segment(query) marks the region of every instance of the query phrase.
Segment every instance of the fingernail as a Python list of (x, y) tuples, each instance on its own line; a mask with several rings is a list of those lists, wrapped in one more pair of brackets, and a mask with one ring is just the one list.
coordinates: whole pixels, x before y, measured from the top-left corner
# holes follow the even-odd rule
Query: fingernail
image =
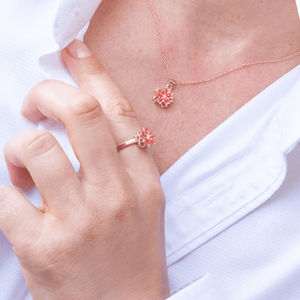
[(72, 41), (66, 48), (70, 55), (74, 58), (83, 58), (91, 56), (92, 54), (86, 45), (82, 42), (76, 39)]

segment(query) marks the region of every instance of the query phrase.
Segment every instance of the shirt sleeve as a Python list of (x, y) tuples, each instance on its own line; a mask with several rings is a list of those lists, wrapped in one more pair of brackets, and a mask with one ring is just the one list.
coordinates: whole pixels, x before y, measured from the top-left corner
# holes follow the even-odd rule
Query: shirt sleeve
[(208, 273), (203, 277), (199, 279), (183, 289), (169, 297), (168, 300), (217, 300), (221, 299), (218, 295), (216, 288), (213, 283), (212, 275)]

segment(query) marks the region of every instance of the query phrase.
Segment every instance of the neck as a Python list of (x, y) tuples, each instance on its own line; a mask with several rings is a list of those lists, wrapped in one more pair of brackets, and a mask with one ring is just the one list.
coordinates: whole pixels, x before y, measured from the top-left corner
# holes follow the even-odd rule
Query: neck
[(166, 21), (174, 23), (171, 25), (182, 25), (182, 21), (187, 26), (197, 32), (213, 34), (223, 38), (235, 36), (237, 37), (241, 36), (244, 37), (249, 33), (267, 26), (271, 29), (269, 25), (280, 24), (283, 19), (285, 23), (292, 22), (291, 18), (291, 10), (296, 13), (296, 5), (295, 0), (206, 0), (180, 0), (176, 1), (170, 0), (159, 1), (155, 0), (154, 6), (160, 6), (164, 15)]
[(235, 64), (258, 60), (271, 59), (286, 56), (298, 51), (300, 47), (300, 23), (295, 0), (187, 0), (180, 0), (176, 1), (168, 0), (161, 1), (153, 0), (153, 4), (156, 12), (159, 25), (168, 60), (177, 61), (178, 66), (184, 56), (180, 69), (185, 64), (190, 66), (190, 62), (198, 62), (197, 66), (207, 63), (211, 71), (215, 63), (218, 69), (220, 64), (224, 66), (232, 66), (235, 61)]

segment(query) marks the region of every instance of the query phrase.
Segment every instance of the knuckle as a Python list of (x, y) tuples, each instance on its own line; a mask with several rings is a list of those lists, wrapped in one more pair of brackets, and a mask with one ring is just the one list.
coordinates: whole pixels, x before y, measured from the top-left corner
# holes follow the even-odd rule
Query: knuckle
[(85, 221), (82, 221), (80, 226), (77, 231), (77, 236), (76, 240), (83, 244), (87, 242), (90, 243), (92, 243), (98, 240), (100, 236), (100, 228), (101, 228), (98, 220), (92, 216), (90, 215), (89, 214), (90, 219)]
[(113, 199), (116, 200), (112, 203), (111, 210), (111, 217), (115, 220), (119, 221), (120, 222), (124, 222), (128, 221), (134, 217), (138, 212), (138, 202), (134, 194), (126, 189), (125, 188), (123, 189), (119, 189), (118, 193), (116, 193), (120, 196), (118, 198), (120, 199)]
[(81, 123), (91, 122), (96, 121), (94, 120), (98, 121), (103, 118), (102, 117), (103, 115), (101, 107), (97, 99), (92, 96), (88, 94), (83, 93), (79, 93), (73, 100), (68, 109), (70, 117), (72, 120), (74, 118)]
[(46, 79), (48, 80), (43, 80), (38, 83), (31, 89), (30, 94), (31, 95), (37, 97), (42, 95), (39, 94), (43, 94), (44, 89), (48, 86), (54, 82), (56, 82), (56, 80)]
[(128, 221), (132, 219), (135, 214), (136, 210), (137, 212), (137, 208), (136, 206), (133, 202), (131, 198), (127, 197), (128, 198), (123, 198), (119, 203), (115, 204), (113, 210), (112, 215), (113, 219), (119, 222), (121, 222), (123, 223)]
[(108, 106), (108, 113), (107, 111), (108, 116), (116, 120), (120, 120), (120, 121), (124, 122), (124, 119), (129, 121), (134, 120), (138, 117), (137, 116), (133, 108), (127, 99), (123, 97), (112, 97), (111, 101), (108, 101), (109, 105)]
[(80, 115), (88, 113), (91, 111), (92, 111), (99, 106), (100, 106), (99, 103), (96, 98), (91, 95), (81, 92), (80, 92), (73, 98), (71, 103), (69, 107), (70, 113), (74, 115)]
[(33, 137), (30, 140), (27, 145), (24, 146), (24, 151), (31, 156), (38, 156), (43, 154), (49, 151), (55, 146), (57, 145), (57, 142), (53, 135), (48, 132), (49, 131), (43, 130), (37, 130), (32, 133)]
[(95, 61), (93, 61), (91, 62), (93, 63), (85, 65), (87, 66), (83, 73), (85, 77), (85, 81), (90, 82), (97, 82), (102, 79), (104, 78), (105, 80), (108, 76), (108, 75), (105, 69), (101, 63), (97, 61), (97, 63), (95, 66)]

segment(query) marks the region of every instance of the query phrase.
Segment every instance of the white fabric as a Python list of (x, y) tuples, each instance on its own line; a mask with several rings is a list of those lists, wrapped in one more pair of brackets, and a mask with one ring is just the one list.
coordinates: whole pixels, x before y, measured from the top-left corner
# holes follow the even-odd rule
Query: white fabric
[[(297, 145), (300, 139), (300, 65), (262, 92), (202, 140), (173, 165), (161, 178), (167, 201), (166, 220), (166, 246), (171, 299), (239, 300), (244, 299), (300, 300), (300, 206), (299, 202), (300, 188), (300, 149)], [(1, 151), (8, 140), (20, 131), (45, 128), (55, 136), (66, 152), (75, 169), (79, 170), (79, 165), (69, 143), (64, 127), (50, 120), (33, 123), (23, 118), (19, 112), (24, 97), (35, 84), (47, 78), (55, 78), (71, 84), (76, 84), (62, 64), (59, 51), (75, 38), (82, 38), (87, 28), (90, 19), (101, 1), (67, 0), (13, 0), (1, 2), (0, 19), (0, 56), (1, 68), (0, 72), (1, 92), (0, 102), (1, 116), (0, 147)], [(30, 296), (11, 246), (0, 231), (0, 300), (30, 300)], [(10, 184), (4, 158), (0, 155), (0, 184)], [(33, 204), (39, 206), (40, 196), (36, 189), (21, 190)]]

